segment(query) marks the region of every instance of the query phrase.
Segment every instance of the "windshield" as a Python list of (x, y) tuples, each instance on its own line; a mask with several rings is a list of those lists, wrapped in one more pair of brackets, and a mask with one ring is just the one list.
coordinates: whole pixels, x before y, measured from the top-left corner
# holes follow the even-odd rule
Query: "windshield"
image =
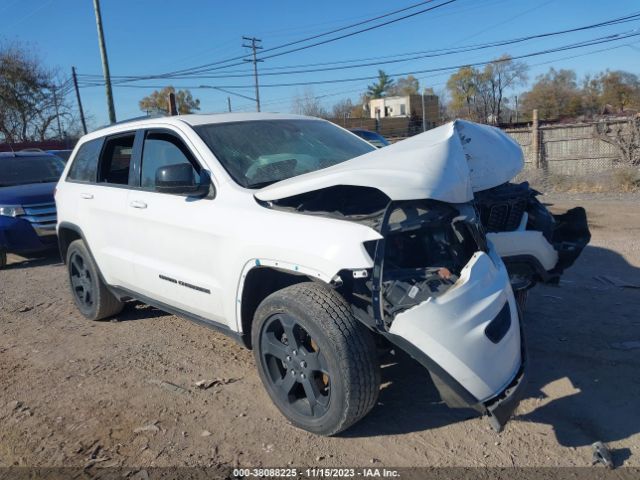
[(37, 183), (56, 182), (61, 175), (64, 168), (64, 163), (58, 158), (54, 156), (17, 156), (0, 158), (0, 187)]
[(328, 122), (319, 120), (291, 120), (263, 120), (210, 124), (195, 127), (196, 131), (216, 156), (222, 165), (237, 183), (246, 188), (260, 188), (285, 179), (329, 167), (369, 152), (376, 148)]

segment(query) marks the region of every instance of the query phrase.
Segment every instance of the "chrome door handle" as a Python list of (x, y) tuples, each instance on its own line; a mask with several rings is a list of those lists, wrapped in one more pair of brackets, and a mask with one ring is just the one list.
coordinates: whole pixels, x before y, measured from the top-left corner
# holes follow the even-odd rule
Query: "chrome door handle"
[(130, 202), (130, 206), (134, 208), (143, 209), (147, 208), (147, 204), (145, 202), (135, 200), (137, 201), (134, 201)]
[(92, 199), (94, 198), (93, 194), (87, 193), (80, 193), (80, 198), (85, 199)]

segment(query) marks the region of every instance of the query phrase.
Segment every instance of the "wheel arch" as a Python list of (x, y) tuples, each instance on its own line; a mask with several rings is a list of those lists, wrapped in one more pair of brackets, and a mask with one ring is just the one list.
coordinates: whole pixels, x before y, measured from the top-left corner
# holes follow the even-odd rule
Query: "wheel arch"
[(68, 222), (61, 222), (58, 226), (57, 236), (58, 234), (58, 246), (62, 262), (66, 264), (66, 256), (69, 245), (74, 241), (79, 239), (83, 240), (91, 255), (92, 255), (83, 233), (79, 226)]
[(251, 349), (251, 332), (254, 314), (262, 301), (273, 293), (289, 286), (299, 283), (317, 281), (325, 283), (318, 275), (299, 267), (290, 268), (280, 262), (270, 262), (266, 264), (256, 260), (253, 265), (246, 268), (242, 275), (237, 297), (237, 328), (242, 334), (243, 342), (247, 348)]

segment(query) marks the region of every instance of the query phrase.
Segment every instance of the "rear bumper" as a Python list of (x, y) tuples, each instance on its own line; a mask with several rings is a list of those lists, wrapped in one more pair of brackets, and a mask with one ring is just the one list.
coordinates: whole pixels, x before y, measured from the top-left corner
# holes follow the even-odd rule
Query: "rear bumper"
[(40, 252), (56, 246), (56, 234), (55, 229), (49, 230), (36, 231), (30, 222), (24, 219), (5, 216), (0, 216), (0, 249), (11, 253), (24, 254)]

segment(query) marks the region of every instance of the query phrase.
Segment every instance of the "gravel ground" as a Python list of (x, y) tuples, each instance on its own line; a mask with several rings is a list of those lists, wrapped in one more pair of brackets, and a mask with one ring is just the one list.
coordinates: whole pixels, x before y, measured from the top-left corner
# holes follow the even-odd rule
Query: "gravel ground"
[[(637, 195), (562, 195), (542, 197), (558, 211), (580, 204), (587, 208), (593, 236), (591, 244), (558, 287), (538, 286), (532, 291), (524, 320), (530, 363), (530, 385), (513, 421), (498, 435), (472, 411), (452, 410), (440, 403), (436, 392), (424, 370), (405, 355), (393, 358), (382, 367), (383, 385), (378, 405), (363, 421), (336, 438), (317, 437), (290, 426), (277, 411), (260, 384), (251, 354), (224, 336), (180, 318), (140, 304), (132, 304), (114, 321), (88, 323), (72, 304), (63, 267), (55, 255), (31, 261), (11, 255), (8, 268), (0, 272), (0, 465), (105, 467), (110, 466), (347, 466), (583, 466), (591, 464), (591, 443), (600, 440), (610, 445), (616, 465), (640, 466), (640, 315), (640, 290), (605, 285), (593, 277), (604, 274), (640, 284), (640, 210)], [(218, 380), (206, 391), (195, 386), (196, 380)]]

